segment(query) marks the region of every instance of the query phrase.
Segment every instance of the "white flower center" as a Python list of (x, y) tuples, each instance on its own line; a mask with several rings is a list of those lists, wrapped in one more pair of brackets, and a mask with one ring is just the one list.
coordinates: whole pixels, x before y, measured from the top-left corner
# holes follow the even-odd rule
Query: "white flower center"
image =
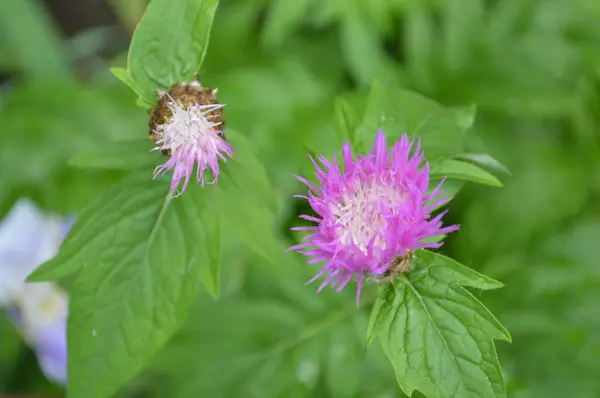
[(210, 113), (223, 107), (223, 104), (210, 104), (206, 105), (194, 104), (186, 107), (175, 101), (171, 101), (168, 105), (172, 115), (168, 122), (157, 127), (155, 132), (159, 137), (158, 143), (162, 149), (169, 149), (175, 152), (181, 149), (192, 148), (199, 150), (215, 150), (218, 140), (221, 140), (220, 132), (218, 127), (222, 122), (214, 122), (209, 119), (215, 115), (210, 115)]
[(367, 246), (372, 239), (374, 246), (380, 249), (386, 249), (384, 231), (387, 223), (381, 207), (387, 207), (393, 215), (395, 212), (394, 207), (407, 200), (406, 192), (373, 178), (372, 180), (365, 182), (357, 181), (351, 189), (344, 193), (339, 204), (332, 204), (331, 209), (335, 217), (339, 242), (343, 244), (353, 243), (358, 246), (363, 253), (367, 254)]

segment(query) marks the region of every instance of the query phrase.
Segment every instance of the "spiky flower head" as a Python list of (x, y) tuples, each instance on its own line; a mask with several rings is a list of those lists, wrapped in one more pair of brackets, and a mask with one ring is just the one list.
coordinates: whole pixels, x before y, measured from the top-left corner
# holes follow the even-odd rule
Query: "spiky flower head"
[(295, 177), (309, 187), (308, 196), (297, 196), (307, 200), (318, 217), (301, 214), (300, 218), (317, 223), (313, 226), (291, 228), (295, 230), (311, 232), (301, 244), (288, 248), (311, 258), (308, 263), (326, 262), (324, 267), (308, 284), (324, 276), (319, 292), (326, 286), (337, 287), (338, 293), (354, 278), (357, 283), (357, 306), (365, 278), (376, 280), (380, 282), (392, 279), (400, 273), (409, 270), (413, 250), (419, 248), (439, 248), (443, 243), (423, 242), (428, 238), (445, 234), (459, 229), (458, 225), (442, 227), (442, 219), (444, 212), (432, 218), (431, 212), (451, 199), (441, 191), (443, 180), (428, 195), (429, 179), (429, 166), (427, 162), (421, 167), (424, 157), (419, 139), (411, 155), (415, 142), (404, 135), (388, 151), (384, 134), (381, 130), (377, 133), (372, 151), (365, 155), (353, 156), (351, 146), (347, 143), (342, 147), (343, 170), (334, 155), (332, 163), (322, 156), (317, 156), (318, 162), (311, 157), (318, 183), (314, 185), (303, 177)]
[[(173, 175), (170, 189), (172, 196), (178, 196), (185, 191), (196, 165), (196, 177), (200, 185), (217, 182), (219, 171), (218, 160), (228, 161), (225, 155), (231, 157), (233, 150), (230, 144), (225, 141), (222, 109), (224, 105), (217, 102), (216, 97), (216, 91), (202, 87), (197, 80), (190, 83), (174, 85), (168, 92), (164, 93), (159, 101), (152, 110), (149, 124), (150, 130), (150, 137), (156, 144), (155, 150), (159, 150), (169, 158), (166, 162), (157, 168), (154, 173), (155, 178), (173, 169)], [(205, 173), (208, 168), (212, 172), (213, 181), (205, 181)], [(183, 180), (182, 188), (178, 189)]]

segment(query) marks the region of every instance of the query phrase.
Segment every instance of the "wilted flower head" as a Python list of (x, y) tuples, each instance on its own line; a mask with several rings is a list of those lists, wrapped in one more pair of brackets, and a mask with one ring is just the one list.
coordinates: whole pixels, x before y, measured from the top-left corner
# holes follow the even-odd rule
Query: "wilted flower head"
[[(170, 190), (174, 197), (184, 192), (196, 165), (196, 178), (202, 186), (206, 183), (215, 183), (218, 179), (219, 169), (218, 160), (227, 161), (225, 155), (231, 157), (233, 149), (225, 140), (223, 131), (224, 125), (222, 114), (223, 105), (217, 102), (215, 96), (217, 91), (201, 87), (199, 82), (195, 81), (189, 84), (177, 84), (164, 94), (153, 110), (150, 119), (150, 138), (157, 143), (153, 150), (160, 150), (170, 159), (155, 170), (154, 177), (165, 173), (173, 168), (172, 182)], [(210, 169), (214, 179), (209, 182), (205, 180), (204, 176), (206, 169)], [(183, 185), (178, 193), (178, 187), (183, 179)]]
[(43, 214), (32, 202), (23, 199), (18, 201), (0, 224), (0, 307), (5, 307), (10, 318), (25, 340), (36, 352), (42, 370), (48, 378), (60, 384), (66, 384), (67, 349), (66, 344), (66, 322), (68, 311), (68, 299), (65, 293), (57, 286), (51, 283), (25, 283), (26, 278), (36, 267), (54, 256), (72, 224), (73, 220)]
[(297, 227), (292, 230), (311, 231), (301, 244), (289, 248), (310, 257), (309, 263), (327, 262), (322, 269), (308, 284), (326, 275), (318, 291), (329, 285), (340, 291), (355, 277), (358, 285), (357, 306), (365, 277), (381, 281), (406, 271), (414, 248), (438, 248), (442, 243), (425, 243), (425, 239), (449, 233), (458, 229), (457, 225), (442, 227), (443, 212), (432, 219), (430, 214), (434, 209), (451, 200), (441, 192), (442, 181), (428, 195), (429, 179), (429, 167), (427, 162), (421, 169), (424, 154), (420, 148), (420, 140), (411, 156), (414, 144), (405, 134), (387, 151), (385, 135), (379, 130), (371, 153), (354, 158), (349, 144), (344, 144), (342, 149), (343, 171), (335, 157), (331, 163), (323, 156), (316, 157), (320, 164), (311, 157), (319, 184), (314, 185), (302, 177), (296, 177), (310, 188), (307, 196), (298, 196), (306, 199), (318, 216), (305, 215), (299, 216), (318, 225), (307, 227)]

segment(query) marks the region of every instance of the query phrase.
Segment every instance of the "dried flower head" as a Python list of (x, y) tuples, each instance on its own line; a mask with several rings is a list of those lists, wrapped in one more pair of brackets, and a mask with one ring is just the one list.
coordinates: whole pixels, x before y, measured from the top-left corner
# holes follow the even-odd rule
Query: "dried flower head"
[[(206, 183), (214, 183), (218, 181), (219, 167), (218, 162), (219, 158), (226, 162), (226, 155), (231, 157), (233, 149), (225, 140), (223, 129), (224, 125), (222, 111), (223, 105), (216, 100), (216, 91), (202, 87), (198, 81), (187, 84), (177, 84), (164, 94), (151, 112), (149, 125), (150, 129), (150, 137), (156, 144), (155, 150), (159, 150), (164, 154), (169, 156), (169, 160), (155, 170), (154, 177), (165, 174), (168, 170), (173, 169), (173, 175), (170, 190), (174, 197), (184, 192), (196, 165), (197, 180), (202, 186)], [(213, 176), (213, 181), (206, 181), (204, 177), (206, 169), (210, 169)], [(177, 190), (183, 179), (183, 185), (180, 191)]]
[(340, 291), (355, 277), (358, 285), (357, 300), (358, 305), (364, 278), (374, 279), (380, 282), (392, 279), (400, 273), (408, 271), (414, 248), (439, 248), (443, 243), (422, 242), (427, 238), (442, 235), (459, 229), (458, 225), (442, 227), (442, 218), (445, 212), (431, 218), (431, 211), (451, 200), (441, 192), (443, 180), (428, 195), (429, 179), (429, 165), (421, 166), (424, 155), (420, 148), (420, 139), (411, 157), (414, 144), (405, 134), (387, 151), (385, 135), (381, 130), (377, 134), (372, 152), (354, 158), (350, 144), (344, 144), (342, 149), (343, 171), (335, 158), (330, 162), (323, 156), (316, 157), (320, 164), (311, 157), (318, 183), (314, 185), (302, 177), (295, 177), (310, 188), (307, 196), (296, 196), (306, 199), (319, 217), (301, 214), (300, 218), (317, 223), (313, 226), (291, 228), (295, 230), (311, 232), (301, 244), (288, 248), (310, 257), (309, 263), (326, 262), (322, 270), (306, 284), (326, 275), (318, 291), (329, 285)]

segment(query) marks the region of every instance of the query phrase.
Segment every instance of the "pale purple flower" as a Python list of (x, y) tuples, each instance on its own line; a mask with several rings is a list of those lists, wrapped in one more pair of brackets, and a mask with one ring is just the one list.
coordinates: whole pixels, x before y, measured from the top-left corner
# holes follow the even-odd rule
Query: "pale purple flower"
[(39, 210), (33, 202), (21, 198), (0, 223), (0, 307), (5, 307), (10, 318), (25, 340), (36, 352), (40, 366), (46, 377), (62, 385), (66, 384), (66, 322), (68, 311), (68, 297), (59, 287), (51, 283), (26, 283), (25, 279), (37, 266), (53, 257), (57, 252), (73, 220), (46, 214)]
[(68, 361), (67, 352), (67, 316), (66, 312), (61, 322), (54, 323), (51, 327), (45, 328), (36, 341), (36, 352), (40, 366), (46, 376), (51, 380), (53, 380), (63, 386), (67, 384), (67, 365)]
[[(196, 165), (196, 178), (202, 186), (206, 183), (214, 183), (218, 181), (219, 167), (218, 160), (227, 161), (225, 155), (231, 157), (233, 150), (232, 146), (225, 141), (221, 128), (222, 122), (217, 119), (216, 112), (224, 106), (218, 103), (210, 104), (200, 104), (194, 103), (185, 105), (171, 98), (167, 105), (172, 115), (166, 123), (158, 125), (152, 132), (156, 137), (156, 147), (152, 150), (158, 150), (170, 153), (170, 159), (155, 170), (154, 177), (165, 173), (173, 168), (172, 184), (169, 190), (177, 196), (184, 192)], [(204, 174), (207, 169), (211, 170), (213, 177), (213, 181), (205, 181)], [(183, 186), (179, 192), (176, 191), (183, 179)]]
[(424, 156), (418, 141), (411, 156), (414, 144), (405, 134), (387, 151), (385, 135), (380, 129), (375, 139), (373, 150), (366, 155), (353, 156), (351, 146), (347, 143), (342, 147), (343, 170), (335, 157), (331, 163), (323, 156), (316, 157), (320, 164), (311, 157), (318, 183), (314, 185), (303, 177), (295, 177), (309, 187), (308, 196), (296, 196), (307, 199), (317, 216), (301, 215), (300, 218), (317, 223), (313, 226), (291, 228), (295, 230), (311, 232), (301, 244), (288, 248), (310, 257), (309, 263), (327, 262), (320, 272), (306, 284), (311, 283), (325, 275), (325, 279), (320, 286), (318, 291), (329, 285), (340, 291), (355, 277), (357, 284), (357, 306), (364, 278), (382, 279), (395, 261), (418, 248), (439, 248), (443, 243), (424, 242), (425, 239), (445, 234), (459, 229), (458, 225), (442, 227), (442, 219), (444, 212), (432, 218), (430, 213), (439, 206), (448, 202), (450, 197), (443, 195), (441, 182), (428, 195), (429, 179), (429, 166), (427, 162), (421, 167)]
[(67, 379), (67, 332), (68, 298), (62, 290), (52, 283), (27, 283), (18, 295), (16, 295), (7, 309), (12, 322), (20, 332), (24, 339), (35, 351), (41, 370), (47, 378), (61, 385), (66, 385)]

